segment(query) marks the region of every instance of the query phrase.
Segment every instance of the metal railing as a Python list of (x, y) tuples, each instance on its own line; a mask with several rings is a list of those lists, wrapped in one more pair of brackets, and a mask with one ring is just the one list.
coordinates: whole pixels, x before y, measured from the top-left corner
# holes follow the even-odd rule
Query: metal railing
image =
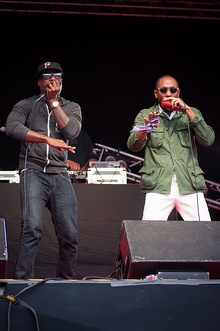
[[(112, 152), (116, 153), (118, 159), (120, 156), (125, 157), (131, 160), (131, 164), (127, 166), (127, 181), (133, 182), (140, 183), (140, 175), (136, 174), (131, 171), (131, 168), (136, 165), (141, 164), (144, 162), (144, 158), (139, 157), (129, 153), (127, 153), (119, 149), (117, 149), (104, 145), (96, 143), (95, 145), (99, 148), (99, 161), (101, 161), (105, 152), (107, 155), (109, 151)], [(205, 180), (207, 187), (207, 191), (205, 194), (205, 198), (207, 202), (208, 207), (216, 210), (220, 211), (220, 184), (206, 179)]]

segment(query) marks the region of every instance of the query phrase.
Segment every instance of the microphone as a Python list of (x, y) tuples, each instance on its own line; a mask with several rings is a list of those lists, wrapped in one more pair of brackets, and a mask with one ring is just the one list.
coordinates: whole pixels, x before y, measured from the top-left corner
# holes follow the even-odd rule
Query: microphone
[(164, 101), (162, 98), (161, 102), (161, 106), (167, 109), (167, 110), (176, 111), (174, 110), (179, 111), (185, 112), (185, 108), (184, 107), (176, 106), (173, 108), (171, 103), (167, 101)]

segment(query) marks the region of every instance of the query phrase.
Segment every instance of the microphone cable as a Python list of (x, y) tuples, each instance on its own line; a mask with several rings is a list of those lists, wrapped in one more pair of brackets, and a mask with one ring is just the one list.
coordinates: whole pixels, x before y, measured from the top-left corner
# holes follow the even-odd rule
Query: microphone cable
[(193, 152), (192, 141), (190, 128), (189, 123), (188, 121), (187, 129), (188, 127), (188, 131), (190, 142), (190, 147), (192, 158), (192, 162), (193, 168), (195, 179), (196, 196), (197, 211), (198, 215), (198, 221), (201, 221), (200, 214), (199, 204), (198, 195), (197, 183), (196, 176), (195, 165), (193, 157)]

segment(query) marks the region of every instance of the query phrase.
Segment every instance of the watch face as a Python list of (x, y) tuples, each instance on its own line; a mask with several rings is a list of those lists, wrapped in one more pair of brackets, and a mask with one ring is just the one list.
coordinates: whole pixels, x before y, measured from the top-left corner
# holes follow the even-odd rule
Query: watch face
[(53, 107), (57, 107), (59, 104), (59, 102), (58, 101), (54, 101), (52, 104)]

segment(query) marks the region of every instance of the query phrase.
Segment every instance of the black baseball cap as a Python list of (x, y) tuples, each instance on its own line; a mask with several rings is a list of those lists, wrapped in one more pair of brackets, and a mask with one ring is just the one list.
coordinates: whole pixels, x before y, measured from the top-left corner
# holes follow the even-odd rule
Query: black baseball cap
[(38, 67), (36, 75), (38, 79), (39, 78), (41, 77), (43, 73), (48, 72), (46, 71), (61, 72), (63, 75), (63, 70), (59, 63), (55, 62), (45, 62), (41, 64)]

